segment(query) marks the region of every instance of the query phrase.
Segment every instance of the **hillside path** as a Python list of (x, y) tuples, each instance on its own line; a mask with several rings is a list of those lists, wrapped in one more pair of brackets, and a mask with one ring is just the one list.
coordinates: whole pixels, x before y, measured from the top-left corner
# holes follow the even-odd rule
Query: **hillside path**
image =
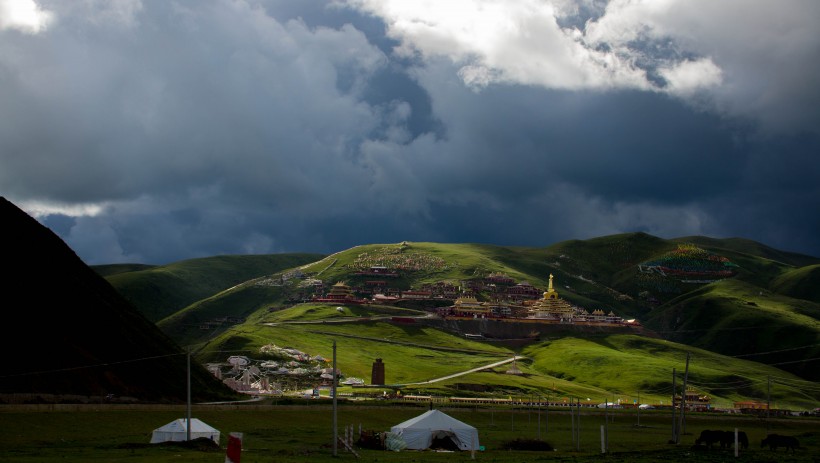
[(492, 368), (519, 360), (527, 358), (523, 356), (515, 356), (515, 357), (468, 370), (437, 378), (419, 382), (415, 382), (391, 385), (392, 386), (422, 385), (429, 384), (453, 378), (484, 370)]

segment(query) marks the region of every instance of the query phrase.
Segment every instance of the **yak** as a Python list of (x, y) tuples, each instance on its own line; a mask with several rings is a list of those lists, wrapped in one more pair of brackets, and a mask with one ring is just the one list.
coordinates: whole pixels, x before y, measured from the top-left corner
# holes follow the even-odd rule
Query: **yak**
[(744, 449), (748, 449), (749, 445), (749, 442), (748, 437), (744, 431), (738, 431), (738, 444), (739, 442), (741, 448)]
[[(734, 431), (724, 431), (720, 441), (721, 448), (732, 448), (734, 444), (735, 435)], [(738, 431), (737, 436), (739, 447), (743, 449), (747, 449), (749, 445), (748, 437), (744, 431)]]
[[(720, 448), (731, 448), (734, 443), (734, 431), (710, 430), (703, 430), (695, 442), (696, 445), (704, 445), (710, 448), (716, 443), (720, 444)], [(744, 431), (738, 431), (738, 443), (741, 448), (746, 449), (748, 448), (748, 437)]]
[(714, 430), (703, 430), (698, 438), (696, 439), (695, 444), (699, 445), (703, 444), (711, 448), (714, 443), (721, 443), (724, 435), (724, 431)]
[(765, 438), (761, 440), (761, 448), (764, 447), (769, 446), (772, 451), (776, 450), (779, 447), (785, 447), (787, 452), (790, 448), (794, 452), (796, 448), (799, 448), (799, 442), (796, 437), (774, 434), (770, 434)]

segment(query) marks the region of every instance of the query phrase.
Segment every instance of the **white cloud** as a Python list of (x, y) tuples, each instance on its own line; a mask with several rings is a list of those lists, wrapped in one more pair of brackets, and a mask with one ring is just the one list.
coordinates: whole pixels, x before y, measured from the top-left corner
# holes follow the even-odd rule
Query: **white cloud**
[(659, 72), (667, 81), (667, 90), (673, 94), (685, 96), (693, 93), (700, 89), (712, 87), (719, 85), (722, 79), (722, 72), (710, 59), (702, 59), (694, 61), (686, 61), (676, 64), (669, 68), (662, 68)]
[(33, 0), (0, 0), (0, 31), (6, 29), (13, 29), (30, 34), (36, 34), (45, 30), (53, 20), (54, 16), (52, 12), (43, 9)]
[(58, 214), (73, 217), (93, 217), (101, 213), (109, 205), (106, 203), (60, 203), (52, 201), (22, 200), (16, 202), (16, 205), (33, 217), (38, 218), (54, 214)]
[[(611, 0), (604, 10), (592, 0), (572, 2), (565, 0), (468, 0), (448, 1), (350, 0), (351, 5), (384, 19), (390, 35), (400, 42), (398, 52), (430, 59), (445, 57), (460, 67), (459, 75), (465, 84), (477, 89), (495, 84), (520, 84), (572, 90), (599, 89), (638, 89), (669, 93), (684, 99), (697, 92), (712, 108), (731, 115), (756, 119), (774, 128), (817, 131), (820, 67), (816, 62), (820, 39), (815, 22), (820, 18), (820, 3), (815, 0), (789, 0), (781, 2), (738, 0)], [(592, 10), (601, 13), (567, 23), (568, 17)]]
[(558, 13), (550, 2), (527, 0), (515, 2), (486, 0), (482, 1), (461, 0), (457, 1), (404, 2), (400, 1), (357, 0), (352, 3), (370, 13), (382, 17), (388, 26), (388, 34), (402, 42), (397, 52), (404, 55), (418, 54), (431, 58), (443, 56), (462, 66), (460, 74), (467, 84), (474, 86), (484, 86), (493, 83), (513, 83), (567, 89), (575, 89), (618, 86), (646, 87), (643, 72), (614, 54), (598, 51), (584, 45), (577, 30), (561, 28), (557, 22)]

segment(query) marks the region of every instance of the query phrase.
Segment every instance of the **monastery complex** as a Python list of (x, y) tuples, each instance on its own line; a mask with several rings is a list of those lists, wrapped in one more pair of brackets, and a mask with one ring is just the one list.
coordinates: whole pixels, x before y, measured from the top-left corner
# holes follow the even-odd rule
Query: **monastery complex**
[(554, 287), (552, 274), (550, 274), (548, 288), (541, 299), (533, 300), (524, 300), (518, 303), (479, 302), (473, 297), (462, 297), (457, 299), (453, 306), (441, 309), (439, 313), (442, 317), (450, 319), (478, 318), (499, 319), (508, 319), (520, 321), (572, 324), (639, 324), (634, 320), (625, 320), (611, 312), (605, 313), (602, 309), (597, 309), (590, 313), (586, 309), (573, 305), (560, 297)]
[[(368, 304), (372, 303), (391, 304), (409, 300), (453, 301), (452, 305), (444, 307), (439, 306), (435, 312), (442, 318), (451, 320), (486, 319), (540, 323), (606, 325), (640, 325), (636, 320), (625, 320), (610, 311), (608, 313), (598, 308), (591, 312), (575, 305), (560, 297), (554, 285), (554, 277), (550, 273), (548, 289), (542, 293), (526, 282), (516, 284), (511, 278), (500, 274), (493, 274), (486, 279), (496, 292), (488, 301), (479, 301), (476, 295), (482, 288), (466, 285), (461, 288), (440, 283), (428, 286), (420, 290), (395, 291), (385, 294), (380, 292), (369, 294), (370, 299), (356, 295), (362, 292), (342, 282), (338, 282), (322, 295), (312, 297), (310, 301), (337, 304)], [(374, 269), (374, 275), (385, 270)]]

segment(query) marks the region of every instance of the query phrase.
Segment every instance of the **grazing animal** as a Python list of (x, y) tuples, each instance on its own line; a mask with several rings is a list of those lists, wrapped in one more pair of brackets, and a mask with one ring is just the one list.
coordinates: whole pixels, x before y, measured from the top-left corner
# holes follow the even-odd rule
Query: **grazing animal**
[(720, 441), (720, 448), (732, 448), (734, 441), (734, 433), (730, 431), (720, 431), (722, 433)]
[[(735, 431), (724, 431), (720, 441), (721, 448), (731, 448), (734, 446), (735, 436)], [(749, 444), (748, 437), (744, 431), (738, 431), (738, 437), (737, 435), (738, 443), (739, 447), (743, 449), (747, 449)]]
[(785, 447), (787, 452), (790, 448), (794, 452), (796, 448), (799, 448), (799, 441), (795, 437), (791, 436), (787, 436), (775, 434), (770, 434), (761, 441), (761, 447), (769, 446), (772, 451), (776, 450), (779, 447)]
[(710, 448), (711, 448), (714, 443), (722, 443), (724, 436), (724, 431), (714, 430), (703, 430), (698, 438), (696, 439), (695, 444), (699, 445), (703, 444)]
[(747, 434), (743, 431), (738, 431), (738, 444), (739, 442), (741, 448), (744, 449), (748, 449), (749, 446), (749, 442)]

